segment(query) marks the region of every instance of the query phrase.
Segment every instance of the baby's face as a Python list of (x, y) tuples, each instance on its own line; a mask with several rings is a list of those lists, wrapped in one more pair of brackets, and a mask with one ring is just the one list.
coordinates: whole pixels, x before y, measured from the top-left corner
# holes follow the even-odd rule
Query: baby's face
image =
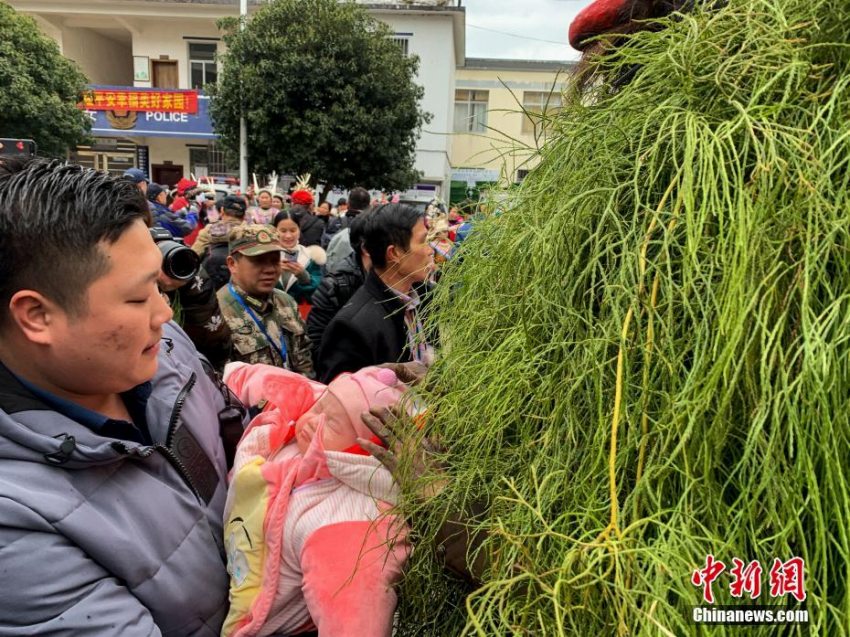
[(346, 441), (355, 437), (354, 429), (344, 408), (339, 400), (332, 394), (326, 391), (313, 406), (296, 421), (296, 439), (300, 452), (305, 453), (311, 442), (323, 418), (325, 422), (323, 443), (326, 450), (340, 450), (348, 448), (352, 443), (344, 444), (339, 441)]

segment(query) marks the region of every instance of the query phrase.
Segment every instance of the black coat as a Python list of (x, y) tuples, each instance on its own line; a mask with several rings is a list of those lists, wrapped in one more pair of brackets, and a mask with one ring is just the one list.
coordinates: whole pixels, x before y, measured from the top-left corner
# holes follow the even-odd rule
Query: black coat
[(352, 209), (349, 209), (344, 216), (332, 218), (327, 222), (325, 230), (321, 240), (321, 246), (326, 250), (331, 240), (337, 233), (346, 228), (350, 228), (352, 222), (361, 211)]
[(320, 245), (322, 236), (325, 230), (325, 222), (319, 217), (311, 213), (308, 213), (303, 215), (300, 221), (300, 236), (299, 243), (305, 246)]
[(330, 322), (338, 312), (351, 298), (364, 282), (364, 274), (351, 253), (339, 268), (327, 274), (322, 280), (318, 288), (314, 291), (311, 302), (312, 306), (307, 318), (307, 332), (311, 342), (311, 348), (315, 369), (318, 365), (319, 353), (323, 335)]
[[(401, 302), (373, 271), (368, 274), (362, 286), (332, 320), (325, 331), (319, 351), (317, 372), (319, 381), (326, 384), (342, 372), (354, 372), (364, 367), (392, 362), (408, 362), (413, 360), (408, 346), (407, 330), (404, 321), (404, 309)], [(424, 303), (419, 307), (424, 311)]]

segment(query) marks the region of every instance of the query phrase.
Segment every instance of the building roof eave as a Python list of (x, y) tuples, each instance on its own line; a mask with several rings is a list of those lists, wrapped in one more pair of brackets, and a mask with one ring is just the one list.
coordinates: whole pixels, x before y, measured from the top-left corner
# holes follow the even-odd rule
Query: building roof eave
[(477, 58), (467, 57), (464, 64), (458, 66), (458, 70), (482, 70), (503, 71), (507, 70), (547, 72), (555, 72), (563, 70), (569, 70), (578, 63), (574, 61), (511, 59), (483, 58)]

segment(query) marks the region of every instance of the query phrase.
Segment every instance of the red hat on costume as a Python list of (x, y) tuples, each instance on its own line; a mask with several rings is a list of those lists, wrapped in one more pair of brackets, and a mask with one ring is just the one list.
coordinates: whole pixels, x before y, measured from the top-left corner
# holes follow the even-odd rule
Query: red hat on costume
[(569, 30), (569, 41), (572, 47), (578, 50), (583, 50), (587, 39), (604, 33), (621, 23), (628, 21), (628, 13), (624, 14), (624, 9), (629, 5), (623, 0), (596, 0), (579, 12), (571, 24)]
[(186, 178), (181, 178), (177, 183), (176, 187), (179, 195), (184, 195), (186, 191), (191, 189), (197, 187), (197, 182), (191, 180)]
[(312, 193), (306, 190), (298, 190), (293, 192), (291, 196), (291, 200), (292, 204), (297, 205), (301, 205), (308, 206), (314, 203), (314, 198)]

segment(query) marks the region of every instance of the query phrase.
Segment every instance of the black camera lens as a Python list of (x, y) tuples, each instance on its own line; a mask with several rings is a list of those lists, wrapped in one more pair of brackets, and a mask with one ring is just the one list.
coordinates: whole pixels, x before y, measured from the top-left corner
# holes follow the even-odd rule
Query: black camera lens
[(181, 281), (187, 281), (192, 279), (199, 273), (201, 261), (200, 257), (183, 243), (181, 239), (175, 239), (168, 230), (159, 227), (149, 228), (151, 236), (157, 245), (163, 257), (162, 269), (165, 274), (174, 279)]
[(194, 251), (182, 244), (172, 241), (164, 241), (157, 244), (163, 255), (163, 263), (162, 267), (165, 274), (174, 279), (184, 281), (193, 279), (198, 273), (200, 269), (200, 258)]

